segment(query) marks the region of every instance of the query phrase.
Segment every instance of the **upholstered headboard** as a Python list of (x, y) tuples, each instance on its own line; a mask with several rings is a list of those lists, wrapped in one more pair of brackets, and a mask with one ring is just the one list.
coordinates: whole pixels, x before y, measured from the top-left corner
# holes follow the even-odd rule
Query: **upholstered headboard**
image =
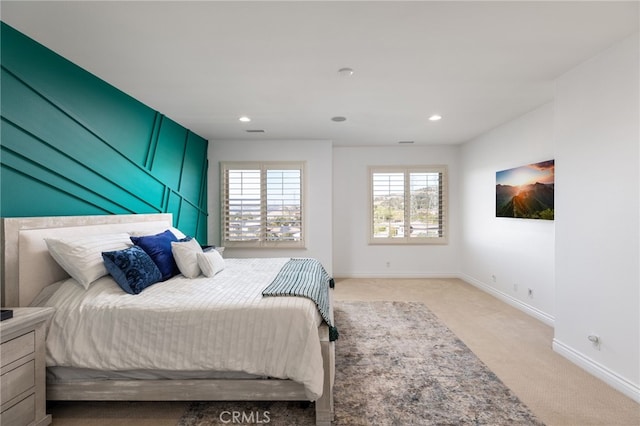
[(44, 238), (61, 238), (82, 235), (97, 235), (121, 232), (145, 231), (151, 233), (159, 232), (172, 227), (172, 214), (157, 214), (78, 216), (37, 217), (25, 218), (3, 218), (1, 231), (2, 247), (2, 306), (13, 307), (28, 306), (44, 287), (69, 276), (50, 255)]

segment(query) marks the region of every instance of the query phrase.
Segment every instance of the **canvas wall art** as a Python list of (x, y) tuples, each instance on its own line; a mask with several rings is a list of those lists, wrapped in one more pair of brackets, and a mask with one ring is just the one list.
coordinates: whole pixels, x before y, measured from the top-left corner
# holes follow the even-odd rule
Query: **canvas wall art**
[(554, 159), (541, 162), (496, 172), (496, 217), (554, 220)]

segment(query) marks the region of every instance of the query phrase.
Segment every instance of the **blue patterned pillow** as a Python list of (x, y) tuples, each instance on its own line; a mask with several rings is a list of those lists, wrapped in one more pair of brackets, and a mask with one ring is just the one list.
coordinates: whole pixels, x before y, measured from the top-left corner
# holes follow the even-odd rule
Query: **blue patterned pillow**
[(128, 293), (133, 294), (138, 294), (146, 288), (162, 280), (162, 275), (160, 271), (149, 255), (142, 248), (135, 246), (123, 250), (107, 252), (103, 252), (102, 255), (106, 269), (122, 289)]
[(159, 234), (139, 237), (134, 236), (130, 237), (131, 241), (136, 245), (142, 248), (151, 258), (161, 272), (163, 281), (168, 279), (178, 274), (179, 270), (173, 256), (171, 242), (179, 241), (176, 237), (169, 229)]

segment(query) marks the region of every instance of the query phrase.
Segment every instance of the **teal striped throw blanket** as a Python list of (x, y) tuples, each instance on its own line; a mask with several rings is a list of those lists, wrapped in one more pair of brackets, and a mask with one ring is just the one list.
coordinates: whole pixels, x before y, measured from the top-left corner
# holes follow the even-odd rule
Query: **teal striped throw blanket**
[(329, 288), (334, 286), (334, 281), (327, 273), (319, 261), (315, 259), (307, 258), (292, 258), (284, 265), (272, 283), (267, 286), (263, 292), (263, 296), (295, 296), (306, 297), (314, 301), (323, 319), (329, 327), (329, 335), (330, 341), (334, 341), (338, 339), (338, 330), (332, 323), (330, 316)]

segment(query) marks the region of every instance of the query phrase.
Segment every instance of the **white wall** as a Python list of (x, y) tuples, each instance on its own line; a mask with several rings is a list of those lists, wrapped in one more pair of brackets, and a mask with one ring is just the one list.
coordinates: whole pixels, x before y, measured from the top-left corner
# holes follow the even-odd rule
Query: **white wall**
[[(553, 104), (547, 104), (531, 112), (499, 127), (461, 147), (460, 182), (462, 240), (461, 249), (461, 278), (524, 310), (549, 324), (553, 324), (555, 294), (554, 275), (554, 221), (529, 219), (497, 218), (495, 214), (496, 186), (496, 172), (554, 158), (553, 135)], [(533, 290), (533, 297), (528, 296), (528, 289)]]
[[(333, 224), (333, 255), (334, 275), (338, 277), (402, 277), (457, 276), (459, 269), (458, 255), (460, 231), (459, 227), (458, 180), (458, 146), (399, 146), (397, 147), (334, 147), (333, 152)], [(368, 244), (369, 220), (369, 182), (368, 167), (380, 165), (447, 165), (449, 176), (449, 204), (450, 236), (448, 245), (439, 245), (385, 246)]]
[(209, 243), (220, 245), (220, 171), (219, 162), (224, 161), (306, 161), (305, 207), (307, 226), (306, 249), (225, 249), (225, 256), (234, 257), (315, 257), (321, 262), (329, 274), (332, 274), (332, 145), (330, 141), (311, 141), (307, 140), (291, 141), (210, 141), (208, 154), (209, 164), (208, 174), (209, 204), (209, 214), (208, 223)]
[[(639, 221), (640, 163), (639, 54), (640, 48), (636, 34), (562, 76), (557, 82), (555, 130), (556, 160), (556, 270), (557, 302), (554, 348), (558, 351), (640, 402), (640, 279)], [(602, 343), (599, 350), (586, 338), (590, 333), (599, 335)]]
[[(640, 167), (639, 48), (637, 34), (560, 77), (558, 81), (556, 99), (461, 146), (331, 147), (330, 141), (245, 141), (209, 142), (209, 242), (219, 243), (219, 161), (248, 160), (308, 160), (309, 248), (302, 253), (238, 251), (229, 254), (236, 256), (305, 255), (319, 258), (335, 277), (435, 277), (458, 276), (556, 327), (554, 349), (634, 399), (640, 402)], [(449, 168), (449, 181), (451, 233), (448, 246), (368, 246), (368, 165), (413, 165), (420, 164), (446, 164)], [(554, 158), (556, 163), (555, 221), (495, 218), (495, 173), (500, 170)], [(598, 334), (603, 342), (598, 350), (586, 339), (589, 334)], [(533, 299), (526, 294), (531, 287)]]

